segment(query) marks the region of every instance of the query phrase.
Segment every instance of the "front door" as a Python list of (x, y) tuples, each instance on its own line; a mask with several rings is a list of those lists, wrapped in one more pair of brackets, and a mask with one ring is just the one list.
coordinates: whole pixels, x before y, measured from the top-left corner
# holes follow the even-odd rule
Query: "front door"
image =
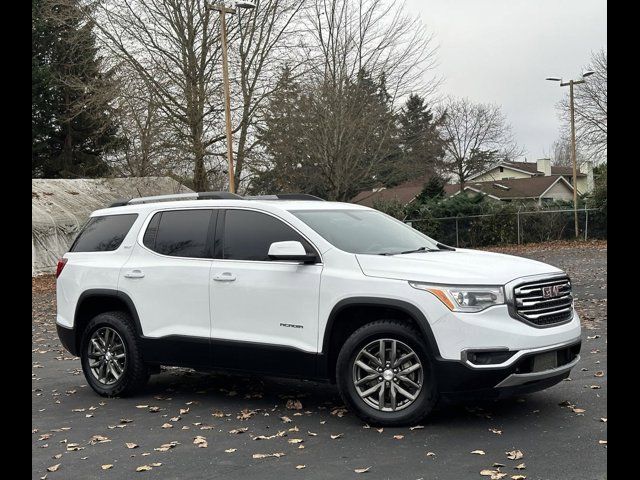
[(306, 374), (314, 367), (317, 350), (319, 290), (322, 264), (304, 264), (296, 262), (270, 260), (267, 254), (271, 243), (290, 240), (300, 241), (309, 253), (317, 253), (308, 241), (290, 225), (270, 214), (249, 209), (227, 209), (218, 221), (218, 230), (216, 236), (217, 257), (213, 261), (211, 289), (212, 343), (214, 364), (227, 369), (250, 370), (293, 375)]

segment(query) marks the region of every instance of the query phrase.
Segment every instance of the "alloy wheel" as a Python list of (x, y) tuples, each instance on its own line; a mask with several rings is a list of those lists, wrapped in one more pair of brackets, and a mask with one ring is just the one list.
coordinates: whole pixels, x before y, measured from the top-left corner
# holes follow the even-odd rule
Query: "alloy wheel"
[(364, 402), (377, 410), (386, 412), (402, 410), (410, 406), (418, 397), (423, 387), (424, 371), (422, 364), (417, 354), (408, 345), (398, 340), (385, 338), (371, 342), (361, 349), (355, 359), (353, 366), (353, 380), (356, 391)]
[(104, 385), (111, 385), (117, 382), (123, 376), (126, 366), (126, 348), (123, 339), (115, 329), (108, 327), (102, 327), (93, 332), (88, 345), (88, 365), (94, 378), (100, 383)]

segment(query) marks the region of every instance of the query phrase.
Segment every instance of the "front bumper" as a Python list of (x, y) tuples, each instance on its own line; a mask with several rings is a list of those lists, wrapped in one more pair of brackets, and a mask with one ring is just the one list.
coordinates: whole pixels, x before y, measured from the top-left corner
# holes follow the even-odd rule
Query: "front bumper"
[[(439, 392), (444, 398), (479, 397), (502, 397), (541, 390), (549, 387), (568, 377), (571, 370), (580, 360), (581, 339), (578, 338), (572, 341), (544, 348), (539, 348), (518, 352), (515, 360), (510, 360), (507, 366), (500, 366), (484, 365), (480, 368), (472, 366), (469, 362), (460, 361), (436, 360), (434, 370)], [(544, 355), (548, 356), (555, 353), (556, 358), (556, 364), (547, 369), (540, 369), (536, 363), (538, 358)]]

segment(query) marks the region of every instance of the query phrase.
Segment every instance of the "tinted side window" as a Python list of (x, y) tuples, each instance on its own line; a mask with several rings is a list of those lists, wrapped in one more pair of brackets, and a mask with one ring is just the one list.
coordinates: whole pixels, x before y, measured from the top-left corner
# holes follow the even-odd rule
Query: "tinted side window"
[(227, 259), (244, 260), (269, 261), (268, 252), (271, 243), (281, 241), (298, 241), (302, 243), (308, 253), (316, 253), (304, 238), (283, 222), (269, 215), (257, 212), (244, 210), (226, 210), (223, 246), (223, 258)]
[(83, 252), (112, 251), (117, 249), (121, 244), (137, 217), (137, 214), (128, 214), (124, 215), (115, 215), (92, 217), (77, 237), (70, 249), (71, 252)]
[(149, 248), (159, 253), (170, 256), (200, 258), (209, 258), (208, 236), (212, 214), (212, 210), (176, 210), (156, 213), (148, 226), (144, 236), (143, 243)]

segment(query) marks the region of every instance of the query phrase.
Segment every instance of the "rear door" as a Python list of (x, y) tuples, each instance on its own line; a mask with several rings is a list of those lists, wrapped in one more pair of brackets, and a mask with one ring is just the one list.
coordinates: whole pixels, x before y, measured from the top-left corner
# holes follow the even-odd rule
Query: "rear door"
[(216, 239), (216, 252), (212, 270), (211, 298), (213, 358), (216, 365), (231, 369), (246, 369), (285, 374), (296, 374), (309, 369), (307, 361), (311, 362), (317, 352), (319, 290), (322, 264), (304, 264), (296, 262), (270, 260), (267, 254), (271, 243), (290, 240), (301, 241), (308, 253), (319, 254), (307, 239), (283, 220), (268, 213), (249, 209), (228, 209), (219, 215)]
[(148, 218), (134, 246), (134, 252), (121, 270), (118, 288), (133, 300), (139, 316), (149, 361), (153, 361), (191, 366), (208, 366), (210, 362), (210, 299), (211, 243), (217, 215), (217, 210), (205, 209), (179, 209), (156, 212)]

